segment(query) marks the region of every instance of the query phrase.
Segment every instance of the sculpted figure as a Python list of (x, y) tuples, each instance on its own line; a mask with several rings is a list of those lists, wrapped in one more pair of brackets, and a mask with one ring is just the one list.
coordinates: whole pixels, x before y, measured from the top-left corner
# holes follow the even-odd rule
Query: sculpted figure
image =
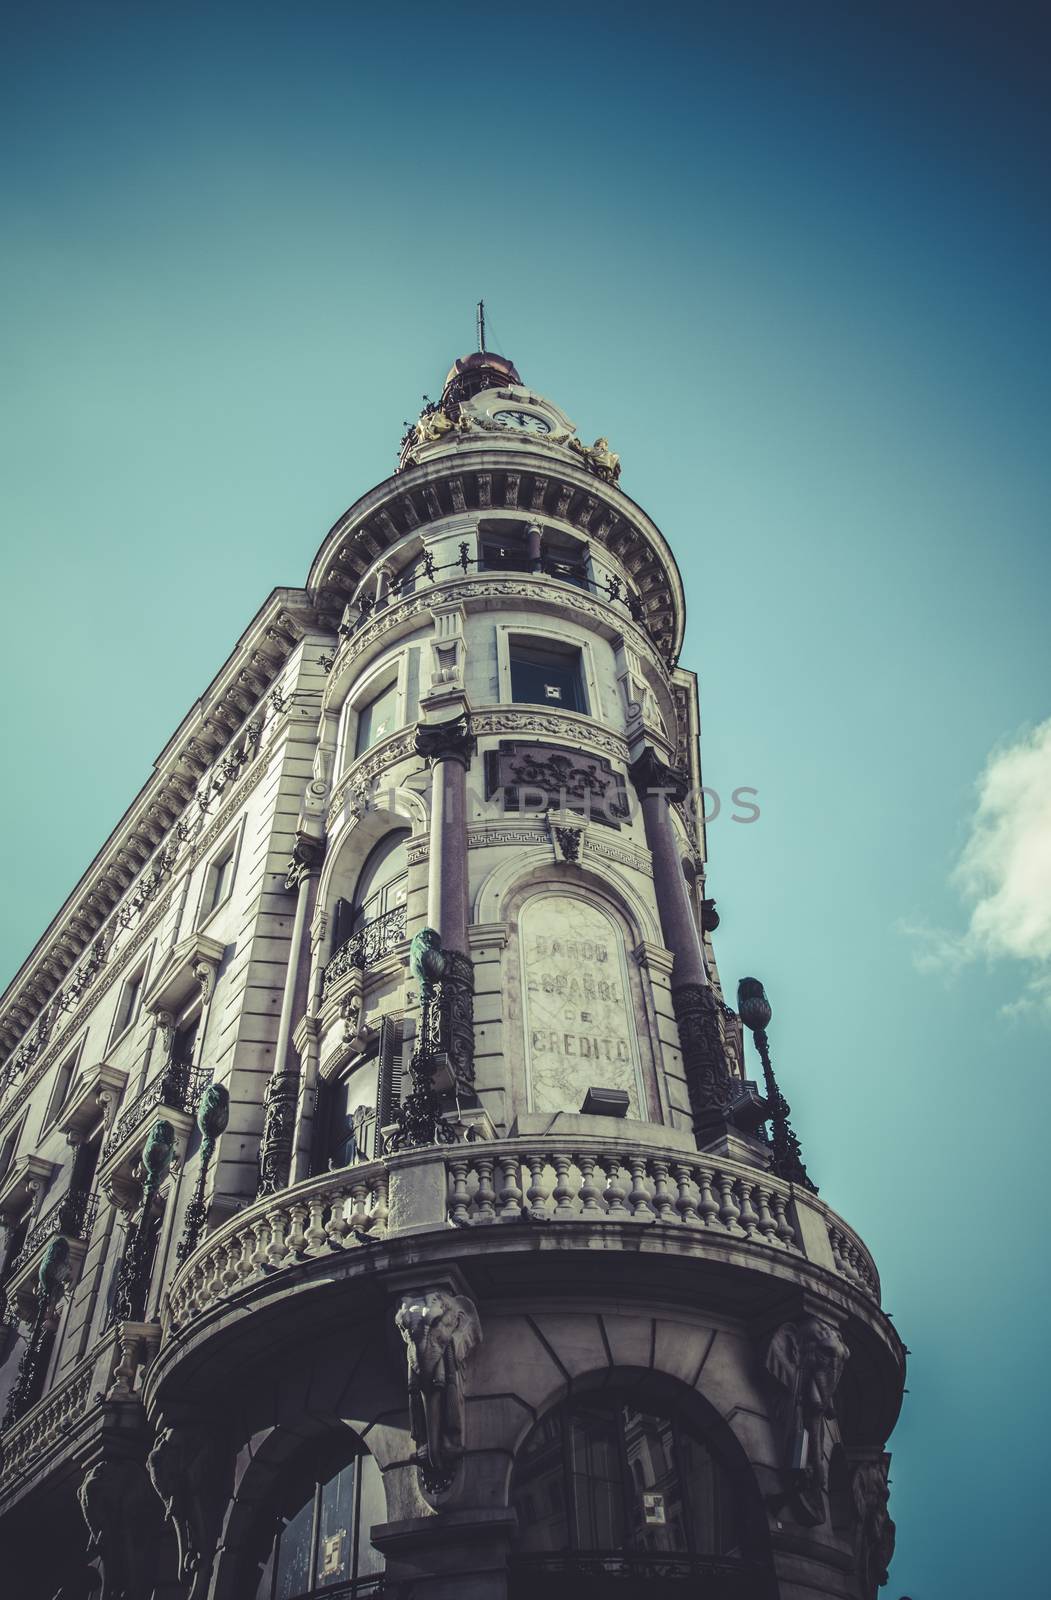
[(436, 442), (453, 429), (454, 425), (452, 421), (443, 410), (436, 408), (435, 410), (424, 412), (416, 425), (417, 442), (421, 444)]
[(834, 1417), (834, 1396), (850, 1351), (833, 1325), (813, 1315), (795, 1323), (785, 1323), (771, 1336), (764, 1365), (779, 1393), (779, 1411), (783, 1429), (783, 1465), (791, 1483), (796, 1515), (811, 1526), (825, 1520), (824, 1492), (827, 1487), (824, 1445), (826, 1424)]
[(160, 1518), (156, 1501), (140, 1463), (126, 1458), (100, 1461), (90, 1468), (78, 1489), (78, 1501), (89, 1532), (87, 1559), (97, 1561), (101, 1572), (102, 1586), (100, 1600), (139, 1600), (152, 1593)]
[(173, 1524), (178, 1544), (180, 1580), (190, 1584), (189, 1595), (195, 1597), (207, 1588), (214, 1546), (209, 1529), (209, 1515), (213, 1499), (216, 1449), (215, 1432), (203, 1424), (185, 1424), (178, 1427), (165, 1427), (159, 1432), (148, 1459), (149, 1476), (163, 1504), (166, 1518)]
[(852, 1482), (852, 1496), (857, 1519), (856, 1546), (858, 1570), (865, 1596), (874, 1596), (877, 1589), (888, 1582), (888, 1569), (894, 1553), (896, 1534), (895, 1524), (889, 1515), (889, 1494), (887, 1475), (889, 1458), (885, 1455), (876, 1460), (861, 1462), (856, 1466)]
[(450, 1487), (463, 1447), (464, 1404), (463, 1377), (466, 1360), (483, 1338), (478, 1315), (472, 1300), (435, 1287), (404, 1296), (394, 1321), (406, 1345), (411, 1434), (417, 1446), (417, 1463), (426, 1488), (439, 1492)]

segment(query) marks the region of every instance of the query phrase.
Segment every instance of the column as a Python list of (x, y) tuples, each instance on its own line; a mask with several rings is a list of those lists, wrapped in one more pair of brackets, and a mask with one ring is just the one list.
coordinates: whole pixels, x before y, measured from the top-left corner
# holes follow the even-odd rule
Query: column
[(316, 890), (317, 875), (324, 849), (324, 842), (299, 833), (296, 840), (285, 886), (296, 891), (296, 902), (272, 1073), (264, 1095), (265, 1116), (260, 1151), (260, 1178), (257, 1197), (275, 1193), (289, 1184), (292, 1167), (299, 1088), (299, 1068), (290, 1058), (290, 1044), (296, 1008), (303, 944)]
[(666, 946), (673, 956), (671, 995), (679, 1032), (695, 1133), (699, 1142), (709, 1140), (724, 1130), (730, 1108), (742, 1086), (732, 1074), (722, 1036), (718, 999), (712, 991), (669, 808), (672, 803), (684, 800), (688, 791), (685, 776), (665, 763), (649, 745), (628, 770), (641, 800), (647, 844), (651, 853), (655, 892)]
[(428, 924), (439, 934), (445, 959), (445, 971), (435, 987), (433, 1013), (437, 1020), (436, 1050), (445, 1056), (457, 1088), (470, 1088), (474, 1079), (473, 964), (468, 953), (467, 774), (475, 743), (466, 709), (444, 722), (418, 724), (415, 743), (416, 752), (427, 759), (431, 773), (430, 853), (428, 887)]

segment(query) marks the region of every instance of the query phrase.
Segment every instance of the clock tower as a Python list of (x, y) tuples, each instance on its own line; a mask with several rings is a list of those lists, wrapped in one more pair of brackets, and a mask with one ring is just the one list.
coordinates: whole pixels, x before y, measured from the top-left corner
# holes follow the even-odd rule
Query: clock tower
[[(878, 1270), (860, 1238), (816, 1190), (773, 1069), (770, 1001), (755, 977), (728, 994), (717, 966), (701, 793), (697, 678), (680, 659), (687, 601), (671, 545), (622, 483), (621, 460), (605, 438), (583, 442), (567, 412), (523, 382), (513, 363), (484, 349), (460, 360), (401, 442), (398, 470), (357, 499), (324, 538), (301, 587), (276, 589), (168, 745), (153, 775), (3, 1000), (0, 1209), (7, 1226), (0, 1521), (25, 1600), (108, 1594), (124, 1600), (526, 1600), (664, 1600), (875, 1600), (893, 1550), (885, 1452), (904, 1389), (904, 1348), (881, 1306)], [(783, 1038), (787, 1078), (805, 1071), (802, 1041)]]

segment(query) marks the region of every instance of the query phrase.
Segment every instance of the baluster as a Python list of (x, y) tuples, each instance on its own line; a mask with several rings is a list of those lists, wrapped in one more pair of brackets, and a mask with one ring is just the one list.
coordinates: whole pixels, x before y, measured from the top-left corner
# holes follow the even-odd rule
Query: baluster
[(527, 1155), (526, 1162), (530, 1171), (531, 1179), (526, 1198), (529, 1203), (529, 1212), (536, 1220), (546, 1220), (547, 1214), (546, 1204), (548, 1197), (548, 1189), (544, 1179), (546, 1161), (543, 1155), (534, 1152)]
[(688, 1162), (677, 1162), (672, 1166), (678, 1189), (676, 1207), (684, 1224), (696, 1226), (700, 1223), (692, 1192), (692, 1171)]
[(251, 1227), (255, 1238), (255, 1247), (250, 1259), (251, 1266), (254, 1273), (259, 1274), (268, 1265), (267, 1252), (267, 1243), (270, 1231), (269, 1217), (262, 1216), (255, 1219)]
[(752, 1204), (752, 1198), (753, 1184), (743, 1179), (738, 1179), (737, 1188), (740, 1199), (739, 1222), (744, 1231), (747, 1238), (752, 1239), (759, 1237), (757, 1225), (758, 1221), (758, 1216)]
[(206, 1267), (206, 1281), (204, 1287), (205, 1303), (209, 1304), (218, 1299), (222, 1291), (222, 1272), (223, 1252), (221, 1246), (213, 1249), (209, 1256)]
[(605, 1161), (606, 1173), (606, 1186), (605, 1195), (608, 1216), (621, 1220), (631, 1215), (626, 1204), (627, 1189), (621, 1178), (622, 1158), (618, 1153), (611, 1153)]
[[(582, 1203), (582, 1215), (593, 1217), (602, 1212), (600, 1185), (595, 1181), (594, 1174), (597, 1163), (595, 1157), (588, 1152), (581, 1152), (576, 1155), (576, 1161), (581, 1173), (581, 1182), (580, 1195)], [(599, 1172), (604, 1176), (600, 1165)]]
[(290, 1246), (286, 1237), (287, 1217), (283, 1209), (276, 1208), (267, 1214), (270, 1225), (271, 1237), (267, 1252), (268, 1261), (272, 1268), (278, 1268), (290, 1251)]
[(556, 1178), (553, 1193), (555, 1204), (555, 1218), (575, 1215), (572, 1188), (569, 1177), (572, 1161), (567, 1153), (556, 1153), (552, 1158), (556, 1174)]
[(451, 1222), (461, 1225), (467, 1224), (470, 1220), (470, 1203), (467, 1179), (469, 1159), (466, 1154), (456, 1153), (448, 1158), (448, 1168), (451, 1180), (451, 1191), (449, 1199), (449, 1214)]
[(388, 1176), (387, 1171), (383, 1169), (374, 1181), (372, 1191), (374, 1200), (373, 1217), (373, 1235), (381, 1236), (385, 1234), (389, 1212), (388, 1197)]
[(478, 1220), (483, 1223), (489, 1223), (495, 1219), (496, 1213), (494, 1204), (495, 1196), (492, 1179), (493, 1167), (493, 1158), (486, 1154), (479, 1154), (475, 1160), (478, 1173), (478, 1186), (475, 1197), (475, 1204)]
[(497, 1197), (500, 1202), (500, 1217), (511, 1220), (519, 1220), (523, 1211), (523, 1195), (518, 1181), (521, 1169), (519, 1155), (506, 1153), (498, 1155), (497, 1160), (502, 1176), (501, 1186)]
[(238, 1282), (237, 1261), (237, 1255), (234, 1245), (235, 1241), (231, 1238), (225, 1241), (221, 1247), (223, 1264), (219, 1279), (224, 1290), (231, 1288)]
[(764, 1240), (771, 1244), (778, 1244), (776, 1224), (770, 1206), (770, 1191), (767, 1185), (760, 1182), (755, 1185), (755, 1191), (758, 1201), (758, 1229)]
[(327, 1242), (327, 1236), (323, 1221), (328, 1196), (322, 1193), (312, 1195), (309, 1199), (309, 1224), (304, 1234), (306, 1253), (316, 1256), (321, 1253)]
[(733, 1190), (734, 1179), (730, 1173), (718, 1171), (715, 1177), (715, 1183), (720, 1195), (719, 1217), (726, 1231), (733, 1233), (741, 1233), (738, 1221), (740, 1210), (734, 1199)]
[(657, 1216), (650, 1203), (650, 1195), (646, 1185), (647, 1165), (644, 1157), (628, 1153), (627, 1163), (631, 1176), (631, 1187), (628, 1197), (631, 1213), (636, 1220), (645, 1221), (652, 1220)]
[(712, 1186), (714, 1178), (714, 1170), (702, 1165), (697, 1168), (697, 1182), (699, 1193), (697, 1209), (704, 1227), (713, 1227), (719, 1215), (719, 1207), (714, 1195)]
[[(331, 1248), (337, 1249), (342, 1248), (347, 1237), (358, 1221), (358, 1209), (362, 1207), (363, 1197), (366, 1191), (365, 1183), (359, 1180), (351, 1186), (349, 1194), (338, 1190), (332, 1193), (328, 1219), (325, 1228), (326, 1238)], [(352, 1196), (356, 1202), (348, 1218), (347, 1206)]]
[(305, 1253), (306, 1245), (305, 1226), (309, 1215), (308, 1208), (301, 1202), (296, 1202), (290, 1205), (288, 1214), (291, 1224), (288, 1236), (288, 1244), (291, 1251), (297, 1255)]
[(661, 1159), (653, 1158), (650, 1163), (654, 1184), (653, 1204), (658, 1221), (678, 1223), (679, 1219), (675, 1211), (675, 1202), (668, 1185), (669, 1163)]
[(774, 1212), (777, 1236), (786, 1248), (793, 1248), (795, 1241), (795, 1232), (787, 1216), (787, 1201), (786, 1196), (775, 1189), (772, 1193), (772, 1204)]

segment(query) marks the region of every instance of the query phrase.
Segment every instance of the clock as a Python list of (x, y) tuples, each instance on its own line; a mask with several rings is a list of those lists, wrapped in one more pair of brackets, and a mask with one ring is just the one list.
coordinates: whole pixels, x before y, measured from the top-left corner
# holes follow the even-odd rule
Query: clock
[(500, 427), (538, 434), (549, 434), (552, 430), (550, 424), (543, 418), (522, 410), (501, 410), (493, 414), (493, 421)]

